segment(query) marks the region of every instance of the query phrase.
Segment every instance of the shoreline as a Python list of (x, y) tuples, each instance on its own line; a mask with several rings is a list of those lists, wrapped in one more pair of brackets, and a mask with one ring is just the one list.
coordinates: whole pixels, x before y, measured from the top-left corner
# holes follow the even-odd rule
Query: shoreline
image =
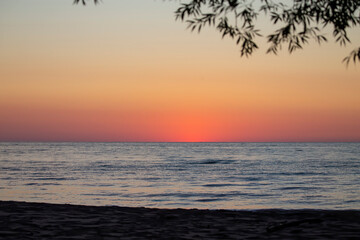
[(358, 238), (360, 234), (360, 210), (329, 210), (311, 209), (289, 210), (282, 209), (242, 210), (213, 210), (191, 209), (164, 209), (133, 207), (103, 206), (91, 206), (64, 204), (37, 203), (8, 201), (0, 201), (0, 239), (90, 239), (260, 239), (297, 239), (301, 238), (322, 239)]

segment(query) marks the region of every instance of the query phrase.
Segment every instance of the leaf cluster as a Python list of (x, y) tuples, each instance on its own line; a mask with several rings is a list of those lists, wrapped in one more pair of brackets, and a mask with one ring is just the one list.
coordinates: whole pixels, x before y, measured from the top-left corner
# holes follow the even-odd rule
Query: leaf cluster
[[(86, 5), (86, 2), (89, 0), (74, 0), (73, 3), (73, 4), (77, 4), (80, 3), (84, 5)], [(96, 4), (98, 4), (100, 0), (94, 0), (92, 1)]]
[[(291, 53), (298, 49), (300, 49), (312, 39), (319, 43), (328, 41), (327, 37), (322, 33), (324, 28), (328, 27), (332, 28), (332, 34), (336, 42), (343, 46), (350, 42), (347, 32), (349, 28), (356, 27), (360, 24), (360, 0), (302, 0), (284, 1), (262, 0), (189, 0), (178, 8), (175, 13), (176, 19), (187, 22), (188, 26), (192, 32), (196, 30), (200, 32), (205, 26), (214, 26), (225, 37), (233, 38), (240, 47), (241, 56), (250, 56), (258, 47), (255, 41), (257, 37), (262, 37), (256, 21), (259, 15), (265, 16), (276, 28), (273, 33), (266, 36), (269, 46), (266, 52), (277, 54), (283, 45), (287, 45), (287, 49)], [(348, 64), (352, 59), (355, 62), (360, 60), (360, 49), (356, 49), (347, 57), (343, 61)]]

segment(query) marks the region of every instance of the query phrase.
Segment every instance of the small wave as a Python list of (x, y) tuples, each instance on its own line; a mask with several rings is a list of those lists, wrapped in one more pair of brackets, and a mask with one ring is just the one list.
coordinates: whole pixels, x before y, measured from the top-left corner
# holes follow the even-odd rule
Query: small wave
[(156, 177), (147, 177), (143, 178), (139, 178), (139, 180), (148, 181), (158, 181), (162, 180), (162, 178)]
[(223, 162), (220, 160), (206, 160), (202, 162), (199, 162), (199, 164), (217, 164)]
[(91, 168), (97, 171), (114, 171), (118, 170), (119, 166), (110, 164), (102, 164), (100, 165), (95, 165), (91, 166)]
[(345, 203), (360, 203), (360, 200), (346, 200)]
[(111, 187), (116, 185), (113, 184), (97, 184), (93, 186), (100, 187)]
[(187, 171), (189, 169), (183, 168), (173, 168), (175, 169), (171, 169), (179, 172), (183, 171)]
[(310, 171), (308, 172), (279, 172), (267, 173), (267, 175), (283, 176), (292, 176), (296, 175), (296, 176), (298, 175), (300, 176), (305, 175), (303, 176), (308, 175), (313, 175), (317, 174), (314, 172), (310, 172)]
[(261, 181), (264, 179), (261, 177), (242, 177), (244, 178), (240, 178), (244, 181), (250, 182), (257, 181)]
[(217, 164), (230, 164), (236, 161), (234, 160), (229, 160), (213, 159), (204, 159), (206, 160), (202, 160), (194, 162), (189, 162), (189, 164), (202, 164), (206, 165)]
[(0, 178), (0, 180), (12, 180), (14, 178), (12, 177), (4, 177)]
[(276, 190), (278, 190), (282, 191), (283, 190), (316, 190), (320, 188), (316, 187), (299, 187), (296, 186), (292, 187), (283, 187)]
[(193, 193), (161, 193), (157, 194), (145, 194), (144, 197), (152, 198), (157, 197), (172, 197), (187, 198), (196, 196), (199, 194)]
[(14, 172), (21, 171), (21, 169), (20, 168), (10, 167), (3, 167), (1, 168), (0, 169), (0, 170), (9, 171), (9, 172), (14, 171)]
[(244, 194), (240, 194), (246, 196), (250, 198), (272, 198), (277, 197), (272, 194), (267, 194), (263, 193), (265, 194), (248, 193)]
[(47, 181), (62, 181), (69, 180), (73, 180), (75, 179), (70, 179), (62, 177), (57, 178), (55, 177), (45, 177), (41, 178), (35, 178), (32, 180)]
[(197, 202), (211, 202), (220, 201), (223, 199), (213, 199), (210, 198), (206, 199), (200, 199), (194, 200)]
[[(112, 187), (116, 185), (112, 184), (106, 184), (90, 183), (85, 183), (80, 185), (83, 185), (81, 186), (92, 187)], [(123, 186), (125, 185), (121, 185), (119, 186), (124, 187), (128, 186), (129, 185)]]
[(41, 148), (39, 149), (34, 149), (31, 151), (36, 152), (45, 152), (50, 150), (47, 148)]
[(206, 184), (201, 186), (206, 187), (220, 187), (235, 186), (240, 186), (237, 184)]
[(86, 196), (91, 196), (106, 197), (113, 197), (126, 196), (126, 195), (119, 193), (84, 193), (79, 195)]
[(54, 186), (58, 185), (62, 185), (58, 183), (28, 183), (23, 185), (30, 186), (47, 186), (56, 185)]

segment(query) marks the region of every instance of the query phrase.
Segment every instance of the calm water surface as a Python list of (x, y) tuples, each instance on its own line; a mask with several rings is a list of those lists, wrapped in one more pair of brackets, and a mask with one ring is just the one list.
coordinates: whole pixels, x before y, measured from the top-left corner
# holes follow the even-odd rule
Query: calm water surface
[(93, 205), (109, 205), (175, 208), (244, 209), (282, 208), (289, 209), (315, 208), (328, 209), (360, 209), (360, 143), (0, 143), (0, 200), (16, 200), (38, 202), (65, 203)]

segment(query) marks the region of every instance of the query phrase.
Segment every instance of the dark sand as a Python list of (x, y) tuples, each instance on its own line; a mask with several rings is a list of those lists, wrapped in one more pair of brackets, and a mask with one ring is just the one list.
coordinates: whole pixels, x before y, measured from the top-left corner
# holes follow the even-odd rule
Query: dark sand
[(0, 239), (261, 239), (360, 239), (360, 210), (352, 211), (299, 210), (267, 210), (247, 211), (209, 210), (157, 209), (117, 207), (102, 207), (18, 202), (0, 201)]

